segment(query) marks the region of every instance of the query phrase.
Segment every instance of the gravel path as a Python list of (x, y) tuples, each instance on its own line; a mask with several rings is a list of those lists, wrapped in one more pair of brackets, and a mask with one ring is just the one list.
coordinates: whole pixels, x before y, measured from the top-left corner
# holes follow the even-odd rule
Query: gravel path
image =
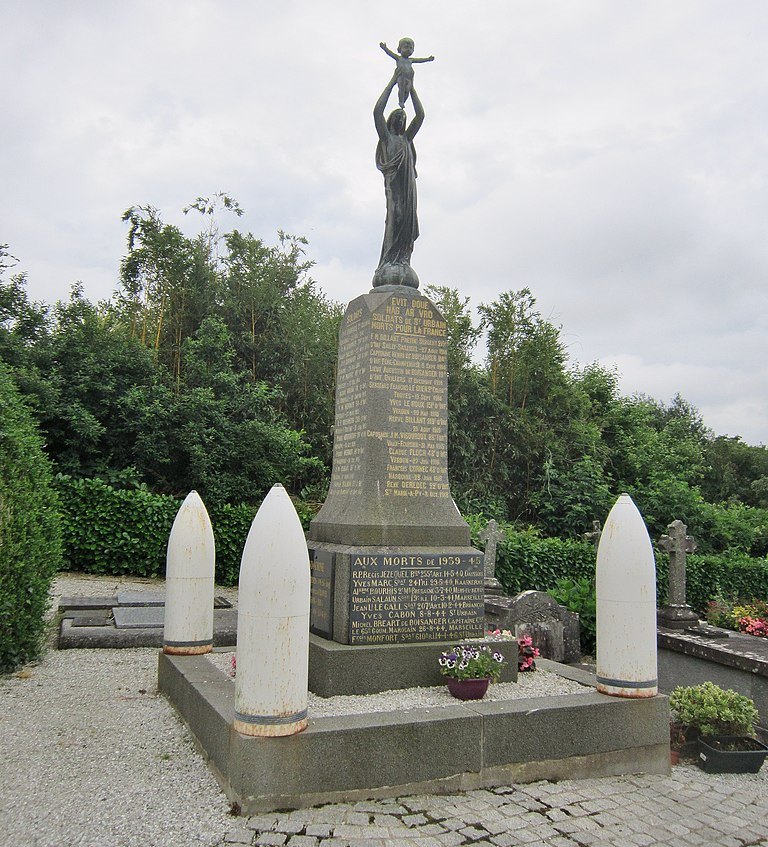
[[(765, 803), (768, 774), (711, 777), (690, 766), (675, 769), (671, 777), (653, 776), (533, 785), (446, 797), (416, 797), (354, 805), (338, 804), (307, 811), (238, 819), (228, 815), (229, 805), (183, 724), (156, 688), (157, 650), (147, 649), (48, 651), (41, 662), (0, 680), (0, 846), (11, 847), (224, 847), (228, 844), (286, 844), (290, 847), (347, 847), (351, 842), (382, 845), (519, 844), (575, 845), (620, 843), (672, 845), (675, 826), (703, 837), (685, 844), (745, 844), (743, 832), (750, 832), (752, 844), (768, 844)], [(65, 575), (58, 577), (53, 594), (107, 594), (118, 588), (158, 590), (158, 581)], [(571, 817), (586, 813), (607, 840), (588, 840), (578, 827), (571, 833)], [(655, 828), (644, 808), (662, 810), (670, 804), (670, 819), (656, 839), (640, 835)], [(539, 836), (520, 828), (535, 814), (541, 818)], [(531, 686), (553, 675), (537, 673), (523, 678)], [(627, 820), (610, 822), (613, 808), (626, 810)], [(716, 808), (722, 807), (722, 822), (712, 823)], [(216, 590), (234, 600), (234, 589)], [(463, 826), (461, 840), (454, 837), (457, 826)], [(513, 816), (507, 820), (499, 817), (500, 810)], [(729, 842), (726, 827), (736, 828)]]

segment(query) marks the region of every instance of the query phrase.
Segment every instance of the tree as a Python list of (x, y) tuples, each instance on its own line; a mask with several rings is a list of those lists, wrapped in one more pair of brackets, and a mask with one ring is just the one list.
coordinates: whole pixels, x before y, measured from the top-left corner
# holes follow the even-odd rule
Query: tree
[(278, 481), (296, 493), (322, 476), (324, 468), (300, 433), (290, 427), (276, 408), (275, 391), (266, 382), (253, 382), (248, 375), (234, 368), (235, 354), (226, 326), (218, 317), (205, 318), (194, 335), (185, 341), (182, 352), (181, 381), (177, 389), (157, 378), (149, 385), (132, 389), (128, 401), (133, 411), (133, 463), (142, 473), (154, 491), (182, 495), (194, 488), (212, 505), (224, 503), (258, 503), (270, 487)]

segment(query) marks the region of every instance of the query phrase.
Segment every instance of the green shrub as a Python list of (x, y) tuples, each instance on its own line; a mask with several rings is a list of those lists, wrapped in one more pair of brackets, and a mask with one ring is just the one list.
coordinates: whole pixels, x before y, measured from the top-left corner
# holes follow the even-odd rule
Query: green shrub
[(241, 558), (246, 539), (257, 508), (246, 504), (238, 505), (221, 505), (211, 512), (211, 519), (214, 530), (216, 546), (216, 580), (219, 584), (234, 585), (238, 583)]
[(709, 681), (696, 686), (676, 687), (670, 695), (669, 705), (678, 722), (703, 736), (722, 735), (742, 735), (753, 736), (758, 719), (758, 712), (752, 700), (730, 689), (725, 690)]
[(741, 598), (768, 598), (768, 559), (752, 558), (745, 554), (729, 553), (720, 555), (690, 556), (687, 560), (686, 573), (687, 601), (690, 606), (701, 614), (705, 614), (709, 601), (715, 598), (725, 596)]
[(148, 577), (162, 576), (164, 572), (167, 543), (173, 521), (181, 502), (172, 496), (153, 494), (143, 486), (132, 489), (117, 489), (98, 479), (75, 479), (58, 473), (55, 480), (60, 496), (63, 519), (64, 566), (71, 570), (97, 574), (132, 574)]
[(571, 611), (579, 614), (580, 624), (580, 645), (582, 653), (594, 656), (596, 649), (596, 597), (594, 580), (585, 577), (577, 580), (569, 579), (558, 580), (554, 588), (550, 589), (549, 593), (560, 603)]
[(0, 363), (0, 671), (4, 674), (35, 658), (42, 648), (51, 579), (60, 565), (61, 553), (60, 530), (56, 496), (51, 487), (50, 463), (43, 451), (43, 444), (29, 411), (22, 401), (4, 364)]
[[(164, 576), (168, 536), (181, 501), (173, 496), (152, 494), (143, 484), (133, 488), (116, 488), (99, 479), (76, 479), (59, 473), (55, 478), (64, 518), (64, 568), (98, 574), (132, 574), (148, 577)], [(216, 543), (216, 582), (225, 585), (237, 584), (243, 547), (256, 510), (256, 506), (223, 504), (209, 510)], [(299, 503), (297, 508), (305, 524), (312, 517), (313, 511)]]

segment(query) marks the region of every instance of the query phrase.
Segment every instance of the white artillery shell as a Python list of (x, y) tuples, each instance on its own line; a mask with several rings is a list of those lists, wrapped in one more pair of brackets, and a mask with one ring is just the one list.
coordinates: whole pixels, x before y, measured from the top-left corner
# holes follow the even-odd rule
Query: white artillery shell
[(307, 706), (310, 598), (310, 564), (304, 533), (292, 502), (281, 485), (271, 488), (254, 519), (244, 547), (239, 578), (237, 660), (234, 728), (245, 735), (276, 736), (296, 734), (307, 726)]
[(653, 697), (658, 693), (656, 621), (656, 571), (652, 545), (642, 516), (629, 496), (623, 493), (611, 509), (602, 532), (597, 553), (596, 578), (597, 622), (597, 689), (602, 693), (631, 698)]
[(212, 650), (215, 558), (215, 542), (210, 520), (202, 500), (196, 491), (192, 491), (183, 502), (174, 521), (168, 542), (166, 572), (166, 593), (163, 644), (164, 652), (177, 655), (206, 653)]

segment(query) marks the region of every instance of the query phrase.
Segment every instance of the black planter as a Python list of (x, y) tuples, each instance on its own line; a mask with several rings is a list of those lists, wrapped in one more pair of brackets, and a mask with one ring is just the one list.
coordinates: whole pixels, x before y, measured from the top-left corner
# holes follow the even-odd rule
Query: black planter
[[(768, 747), (756, 740), (748, 737), (732, 736), (714, 736), (706, 739), (702, 737), (698, 737), (698, 747), (699, 753), (697, 762), (700, 768), (709, 773), (758, 773), (768, 753)], [(727, 745), (736, 741), (747, 742), (752, 749), (744, 750), (735, 750), (719, 749), (718, 744)]]

